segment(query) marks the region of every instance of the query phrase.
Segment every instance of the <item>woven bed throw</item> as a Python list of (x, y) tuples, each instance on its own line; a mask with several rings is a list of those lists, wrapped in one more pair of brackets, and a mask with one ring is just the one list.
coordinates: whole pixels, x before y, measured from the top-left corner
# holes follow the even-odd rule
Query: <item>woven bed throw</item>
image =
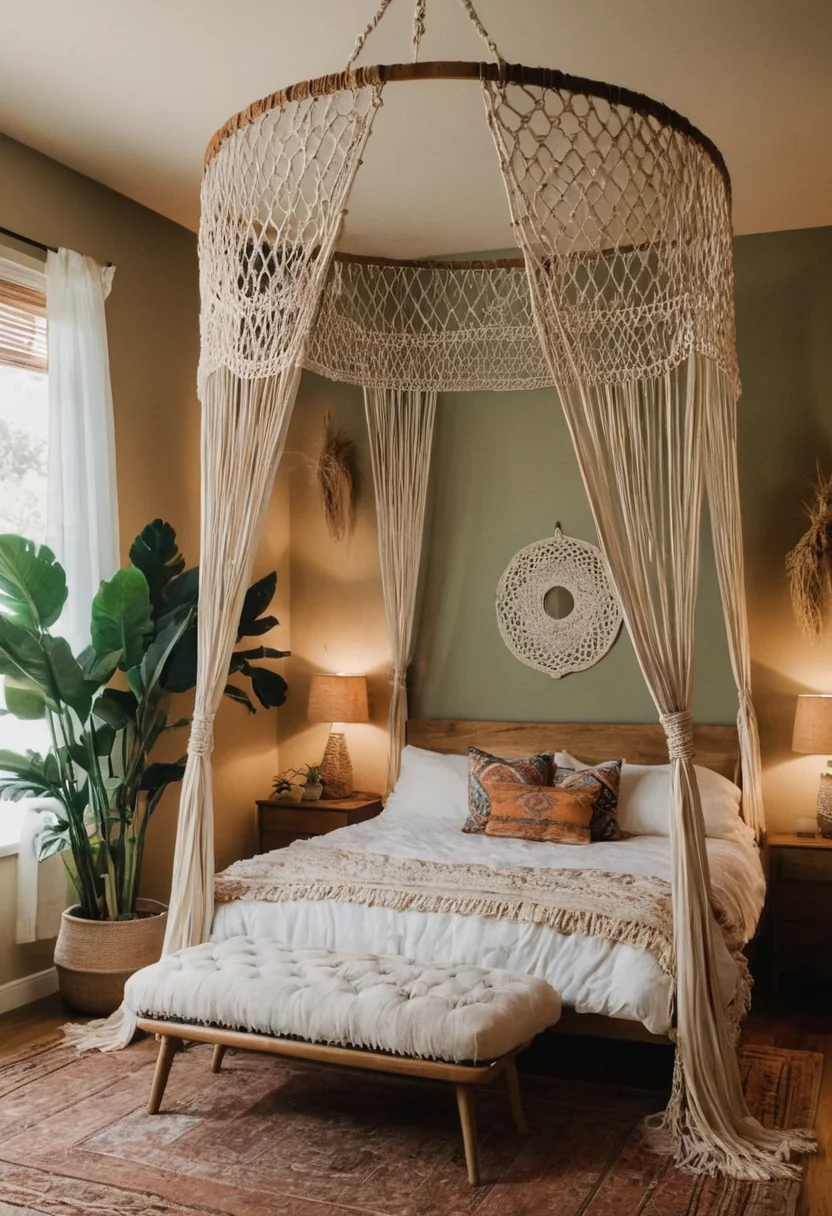
[[(672, 919), (670, 883), (661, 879), (589, 869), (560, 869), (529, 867), (499, 867), (433, 861), (323, 847), (320, 843), (298, 841), (287, 848), (234, 864), (215, 878), (216, 903), (244, 900), (275, 902), (326, 900), (405, 911), (450, 913), (504, 919), (546, 925), (562, 933), (580, 933), (649, 950), (665, 973), (674, 974)], [(728, 940), (740, 938), (735, 928), (722, 923)]]

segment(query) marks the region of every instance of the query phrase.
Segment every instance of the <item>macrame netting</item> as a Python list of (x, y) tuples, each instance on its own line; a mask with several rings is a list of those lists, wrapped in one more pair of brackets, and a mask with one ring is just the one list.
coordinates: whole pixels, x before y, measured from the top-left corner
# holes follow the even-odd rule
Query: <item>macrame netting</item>
[[(202, 302), (199, 388), (203, 406), (202, 553), (196, 710), (181, 801), (166, 951), (197, 943), (210, 931), (213, 881), (211, 771), (212, 727), (301, 366), (366, 387), (386, 609), (393, 654), (391, 732), (396, 747), (402, 731), (435, 396), (446, 390), (556, 386), (566, 414), (603, 551), (640, 664), (666, 731), (670, 756), (677, 1049), (673, 1099), (651, 1134), (655, 1145), (694, 1171), (760, 1179), (796, 1174), (788, 1153), (811, 1147), (805, 1134), (764, 1130), (746, 1111), (733, 1046), (748, 993), (748, 975), (739, 957), (737, 995), (726, 1013), (718, 992), (707, 856), (693, 757), (691, 702), (700, 505), (707, 484), (732, 662), (740, 703), (739, 725), (749, 818), (761, 830), (759, 747), (751, 702), (736, 470), (735, 414), (737, 393), (729, 189), (724, 165), (714, 146), (673, 111), (625, 90), (503, 62), (468, 0), (460, 0), (497, 63), (350, 67), (391, 1), (385, 0), (358, 40), (346, 71), (279, 92), (233, 117), (208, 146), (199, 245)], [(351, 186), (386, 84), (420, 76), (479, 80), (523, 263), (404, 263), (333, 257)], [(414, 23), (414, 55), (418, 53), (426, 10), (419, 0)], [(123, 1015), (112, 1046), (131, 1029)], [(88, 1035), (101, 1046), (107, 1027)]]
[(734, 1047), (748, 995), (747, 972), (738, 958), (738, 992), (727, 1016), (719, 993), (710, 884), (702, 811), (693, 763), (692, 687), (700, 520), (706, 443), (712, 477), (731, 484), (710, 506), (721, 518), (714, 531), (721, 543), (721, 589), (732, 600), (732, 627), (737, 627), (744, 603), (726, 576), (741, 542), (732, 498), (735, 449), (723, 432), (717, 460), (714, 442), (735, 409), (738, 382), (735, 356), (729, 200), (721, 168), (703, 145), (613, 99), (581, 96), (565, 90), (486, 82), (482, 86), (519, 245), (524, 253), (541, 342), (565, 411), (601, 543), (641, 668), (667, 734), (671, 771), (672, 883), (676, 969), (676, 1071), (673, 1098), (651, 1133), (651, 1143), (689, 1170), (762, 1180), (794, 1171), (786, 1158), (812, 1143), (807, 1133), (765, 1130), (746, 1109)]
[[(214, 869), (212, 772), (213, 726), (226, 681), (244, 598), (298, 386), (302, 351), (343, 217), (349, 191), (378, 103), (377, 89), (310, 98), (255, 113), (254, 109), (216, 152), (203, 183), (200, 237), (201, 347), (199, 382), (202, 411), (201, 542), (196, 700), (179, 808), (170, 908), (164, 947), (165, 954), (206, 940), (212, 926)], [(72, 1033), (77, 1048), (117, 1049), (131, 1040), (136, 1024), (123, 1006), (111, 1019), (90, 1023)]]
[(375, 388), (418, 392), (529, 389), (552, 386), (552, 375), (542, 351), (532, 312), (525, 266), (521, 261), (414, 263), (349, 259), (334, 257), (304, 358), (304, 367), (335, 380)]

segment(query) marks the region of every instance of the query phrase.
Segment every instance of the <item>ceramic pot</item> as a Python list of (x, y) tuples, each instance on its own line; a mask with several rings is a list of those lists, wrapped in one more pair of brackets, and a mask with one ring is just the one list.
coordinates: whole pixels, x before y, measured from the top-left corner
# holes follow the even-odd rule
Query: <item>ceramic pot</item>
[(167, 906), (152, 900), (138, 899), (136, 907), (140, 915), (133, 920), (115, 921), (97, 921), (84, 918), (78, 905), (64, 911), (54, 954), (60, 992), (65, 1001), (81, 1012), (106, 1015), (113, 1012), (121, 1004), (125, 983), (134, 972), (159, 960), (162, 951), (167, 919)]
[(323, 793), (323, 786), (320, 782), (312, 785), (305, 785), (303, 792), (303, 801), (316, 801), (320, 799)]

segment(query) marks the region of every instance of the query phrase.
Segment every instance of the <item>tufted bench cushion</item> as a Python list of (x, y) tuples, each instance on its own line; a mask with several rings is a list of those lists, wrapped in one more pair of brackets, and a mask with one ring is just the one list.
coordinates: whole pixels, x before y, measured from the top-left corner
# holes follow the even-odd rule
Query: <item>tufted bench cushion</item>
[(208, 943), (177, 952), (134, 974), (125, 987), (125, 1003), (136, 1017), (216, 1026), (305, 1041), (356, 1047), (390, 1054), (453, 1062), (492, 1061), (518, 1048), (560, 1018), (561, 998), (547, 982), (527, 975), (472, 966), (417, 963), (407, 958), (286, 945), (266, 938), (237, 937), (216, 944)]

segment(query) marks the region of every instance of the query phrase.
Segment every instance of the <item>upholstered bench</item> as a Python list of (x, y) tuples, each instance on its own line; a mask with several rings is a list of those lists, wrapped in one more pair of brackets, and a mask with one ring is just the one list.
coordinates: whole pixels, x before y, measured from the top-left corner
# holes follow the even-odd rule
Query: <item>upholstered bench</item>
[(525, 1131), (514, 1055), (536, 1035), (559, 1020), (561, 1004), (558, 994), (545, 981), (526, 975), (478, 967), (423, 964), (399, 957), (296, 947), (261, 938), (237, 937), (218, 944), (205, 944), (175, 953), (131, 976), (125, 988), (125, 1002), (137, 1018), (139, 1028), (162, 1037), (148, 1108), (150, 1114), (159, 1112), (174, 1053), (186, 1040), (215, 1044), (212, 1069), (218, 1072), (227, 1047), (267, 1052), (291, 1058), (439, 1080), (455, 1085), (470, 1183), (477, 1184), (479, 1177), (473, 1090), (504, 1075), (517, 1131)]

